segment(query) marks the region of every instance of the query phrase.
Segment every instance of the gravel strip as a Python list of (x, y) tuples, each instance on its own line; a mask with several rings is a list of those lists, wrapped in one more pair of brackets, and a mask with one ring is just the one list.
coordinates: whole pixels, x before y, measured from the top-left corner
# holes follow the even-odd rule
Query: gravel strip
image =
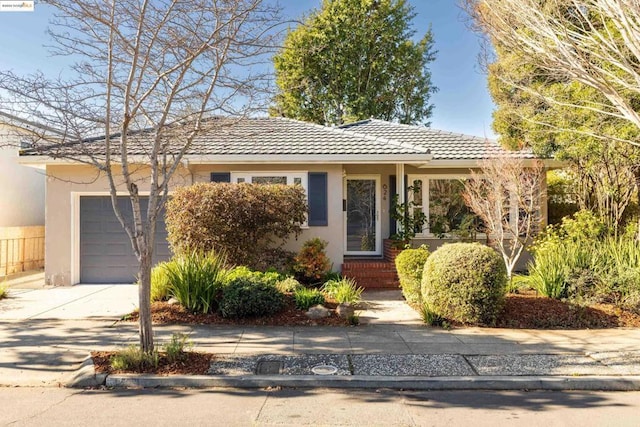
[(258, 362), (265, 361), (283, 361), (283, 369), (280, 375), (314, 375), (312, 368), (319, 365), (329, 365), (337, 367), (337, 371), (334, 375), (344, 376), (351, 375), (349, 367), (349, 361), (347, 355), (330, 354), (330, 355), (318, 354), (289, 356), (283, 355), (258, 355), (236, 356), (225, 356), (217, 357), (212, 363), (209, 371), (209, 375), (243, 376), (254, 375)]
[(640, 375), (640, 351), (634, 351), (630, 352), (598, 352), (589, 354), (589, 356), (612, 369), (617, 375)]
[(471, 376), (476, 375), (461, 355), (438, 354), (426, 355), (384, 355), (366, 354), (350, 355), (328, 354), (304, 354), (300, 355), (231, 355), (218, 357), (212, 362), (209, 375), (242, 376), (255, 375), (258, 362), (267, 361), (280, 361), (284, 364), (280, 375), (314, 375), (312, 368), (319, 365), (328, 365), (337, 367), (337, 372), (333, 375), (342, 376), (351, 375), (351, 368), (354, 375), (381, 376), (426, 376), (430, 377), (445, 376)]
[(431, 377), (440, 376), (471, 376), (475, 375), (462, 356), (458, 355), (442, 354), (420, 355), (415, 354), (405, 355), (361, 355), (352, 355), (354, 370), (354, 375), (387, 376), (427, 376)]
[(611, 375), (615, 373), (612, 369), (589, 357), (570, 355), (504, 355), (470, 356), (466, 357), (480, 375), (524, 376), (529, 375), (565, 375), (569, 376), (580, 375)]

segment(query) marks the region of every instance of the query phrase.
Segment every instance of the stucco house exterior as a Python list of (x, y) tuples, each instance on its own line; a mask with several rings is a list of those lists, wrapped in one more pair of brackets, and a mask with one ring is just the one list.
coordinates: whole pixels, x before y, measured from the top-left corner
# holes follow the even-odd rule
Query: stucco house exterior
[(44, 171), (24, 166), (18, 162), (18, 154), (21, 147), (22, 139), (27, 136), (40, 133), (44, 130), (42, 125), (13, 116), (0, 111), (0, 228), (45, 225), (45, 175)]
[[(328, 127), (289, 119), (288, 118), (245, 118), (229, 129), (197, 137), (172, 182), (172, 187), (210, 181), (238, 183), (242, 182), (300, 184), (306, 190), (309, 206), (308, 224), (299, 238), (290, 242), (288, 249), (296, 250), (309, 238), (318, 237), (328, 242), (327, 253), (333, 263), (334, 270), (346, 270), (366, 258), (370, 262), (366, 270), (389, 268), (383, 257), (383, 240), (393, 233), (395, 222), (390, 217), (392, 195), (397, 193), (402, 201), (408, 184), (414, 187), (411, 197), (416, 197), (427, 217), (441, 211), (445, 193), (459, 190), (459, 182), (484, 158), (500, 155), (518, 156), (532, 162), (533, 156), (526, 152), (512, 153), (502, 150), (495, 141), (416, 126), (403, 125), (372, 119), (337, 127)], [(52, 283), (64, 285), (80, 283), (131, 283), (134, 279), (136, 263), (126, 236), (115, 219), (111, 209), (108, 181), (95, 168), (67, 159), (54, 158), (26, 151), (21, 155), (21, 164), (44, 169), (48, 177), (46, 184), (46, 276)], [(435, 247), (448, 239), (426, 227), (415, 239)], [(160, 258), (170, 256), (161, 224), (156, 251)], [(140, 165), (140, 195), (149, 188), (143, 177), (146, 165)], [(92, 142), (98, 151), (104, 144), (104, 138), (94, 138)], [(540, 205), (546, 219), (546, 202), (541, 198)], [(454, 196), (448, 203), (459, 203)]]

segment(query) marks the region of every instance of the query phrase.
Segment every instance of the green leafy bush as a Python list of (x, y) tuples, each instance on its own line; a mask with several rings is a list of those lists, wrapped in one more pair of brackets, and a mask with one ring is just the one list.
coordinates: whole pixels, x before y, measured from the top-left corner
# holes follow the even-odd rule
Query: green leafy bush
[(276, 286), (279, 291), (283, 293), (291, 293), (303, 287), (301, 283), (292, 277), (287, 277), (281, 280), (276, 283)]
[(634, 230), (617, 237), (608, 234), (604, 222), (588, 211), (580, 211), (571, 218), (565, 218), (559, 226), (549, 227), (541, 237), (537, 239), (532, 248), (534, 259), (529, 266), (529, 275), (524, 277), (527, 284), (545, 296), (558, 299), (565, 298), (576, 304), (589, 304), (595, 302), (604, 302), (611, 303), (623, 308), (637, 310), (640, 291), (640, 245), (636, 242)]
[(234, 318), (254, 317), (271, 315), (276, 313), (283, 308), (285, 303), (283, 294), (273, 285), (260, 280), (254, 281), (247, 277), (238, 277), (230, 281), (224, 286), (222, 300), (220, 304), (220, 312), (223, 317)]
[(563, 218), (561, 225), (548, 227), (542, 235), (536, 240), (531, 248), (534, 258), (533, 262), (528, 265), (529, 275), (526, 282), (544, 296), (557, 299), (571, 297), (570, 288), (576, 289), (582, 286), (577, 283), (572, 283), (572, 279), (577, 279), (586, 271), (594, 271), (597, 267), (600, 257), (599, 253), (600, 249), (596, 243), (606, 235), (605, 224), (589, 211), (579, 211), (572, 217)]
[(325, 278), (331, 269), (331, 263), (325, 252), (327, 242), (318, 238), (314, 238), (306, 241), (298, 254), (295, 258), (295, 262), (293, 270), (296, 279), (303, 283), (315, 285), (321, 283)]
[(216, 310), (226, 273), (225, 266), (226, 262), (225, 257), (211, 252), (207, 254), (196, 251), (177, 257), (172, 261), (164, 266), (170, 283), (169, 292), (186, 309), (192, 312), (208, 313)]
[(296, 307), (301, 310), (307, 310), (311, 307), (317, 305), (323, 305), (325, 302), (325, 298), (323, 294), (320, 290), (316, 289), (304, 288), (298, 288), (293, 294)]
[(339, 280), (330, 280), (325, 283), (322, 288), (322, 291), (330, 298), (341, 304), (344, 303), (355, 304), (361, 301), (361, 295), (364, 289), (362, 287), (358, 287), (355, 281), (349, 278), (343, 278)]
[(575, 213), (578, 209), (573, 192), (576, 185), (575, 180), (566, 174), (560, 171), (552, 170), (547, 173), (547, 192), (548, 214), (548, 224), (556, 224), (560, 223), (562, 219)]
[(239, 278), (243, 278), (256, 283), (258, 282), (268, 284), (274, 286), (285, 278), (280, 273), (273, 271), (263, 272), (251, 270), (251, 269), (245, 266), (238, 266), (228, 271), (225, 276), (224, 280), (225, 284), (229, 283)]
[(422, 300), (421, 289), (421, 284), (424, 265), (429, 255), (429, 251), (424, 245), (416, 249), (404, 249), (395, 259), (395, 264), (399, 279), (402, 292), (408, 303), (415, 304), (420, 304)]
[(230, 264), (246, 265), (254, 269), (265, 270), (273, 266), (282, 268), (272, 263), (282, 260), (282, 246), (290, 236), (298, 237), (307, 212), (306, 196), (303, 189), (299, 186), (213, 183), (201, 183), (176, 189), (166, 208), (166, 220), (169, 242), (175, 254), (185, 254), (194, 250), (206, 252), (213, 250), (226, 253)]
[(478, 243), (456, 243), (444, 245), (431, 254), (425, 264), (422, 285), (423, 302), (437, 315), (447, 319), (468, 323), (493, 324), (502, 308), (506, 291), (507, 276), (504, 264), (500, 256), (492, 249)]

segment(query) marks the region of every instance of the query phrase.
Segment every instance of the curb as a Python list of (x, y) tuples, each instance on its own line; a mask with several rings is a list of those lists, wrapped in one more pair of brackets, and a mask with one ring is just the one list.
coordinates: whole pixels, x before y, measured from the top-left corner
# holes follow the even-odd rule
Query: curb
[(107, 374), (96, 373), (94, 367), (94, 363), (90, 352), (87, 357), (83, 361), (78, 369), (67, 376), (62, 382), (63, 386), (69, 388), (77, 388), (96, 387), (106, 384)]
[(435, 390), (535, 390), (636, 391), (640, 391), (640, 376), (589, 376), (577, 377), (555, 376), (533, 376), (439, 377), (425, 377), (403, 376), (391, 377), (369, 376), (323, 377), (305, 375), (301, 376), (241, 376), (237, 377), (227, 376), (163, 376), (151, 375), (120, 374), (107, 376), (103, 384), (113, 388), (213, 388), (217, 387), (250, 388), (284, 387), (295, 388), (342, 388), (377, 389), (381, 388), (396, 389)]

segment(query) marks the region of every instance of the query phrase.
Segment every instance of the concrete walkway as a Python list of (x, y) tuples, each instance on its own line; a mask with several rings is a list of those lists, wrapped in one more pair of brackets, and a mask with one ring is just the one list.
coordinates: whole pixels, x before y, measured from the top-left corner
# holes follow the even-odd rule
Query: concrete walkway
[[(197, 378), (172, 377), (112, 376), (106, 379), (106, 384), (114, 386), (284, 386), (446, 388), (551, 388), (640, 389), (640, 329), (574, 330), (522, 330), (479, 328), (439, 329), (420, 324), (418, 316), (399, 299), (397, 292), (367, 294), (366, 309), (361, 313), (362, 325), (355, 327), (247, 327), (191, 325), (155, 325), (156, 342), (162, 344), (177, 332), (188, 334), (198, 350), (217, 354), (208, 376)], [(70, 381), (80, 384), (104, 383), (105, 379), (93, 376), (92, 365), (76, 371), (90, 350), (113, 349), (138, 342), (137, 324), (116, 321), (135, 307), (138, 287), (118, 285), (85, 285), (65, 288), (19, 290), (12, 287), (10, 298), (0, 301), (0, 385), (54, 386)], [(332, 376), (315, 375), (312, 368), (325, 364), (336, 371)]]

